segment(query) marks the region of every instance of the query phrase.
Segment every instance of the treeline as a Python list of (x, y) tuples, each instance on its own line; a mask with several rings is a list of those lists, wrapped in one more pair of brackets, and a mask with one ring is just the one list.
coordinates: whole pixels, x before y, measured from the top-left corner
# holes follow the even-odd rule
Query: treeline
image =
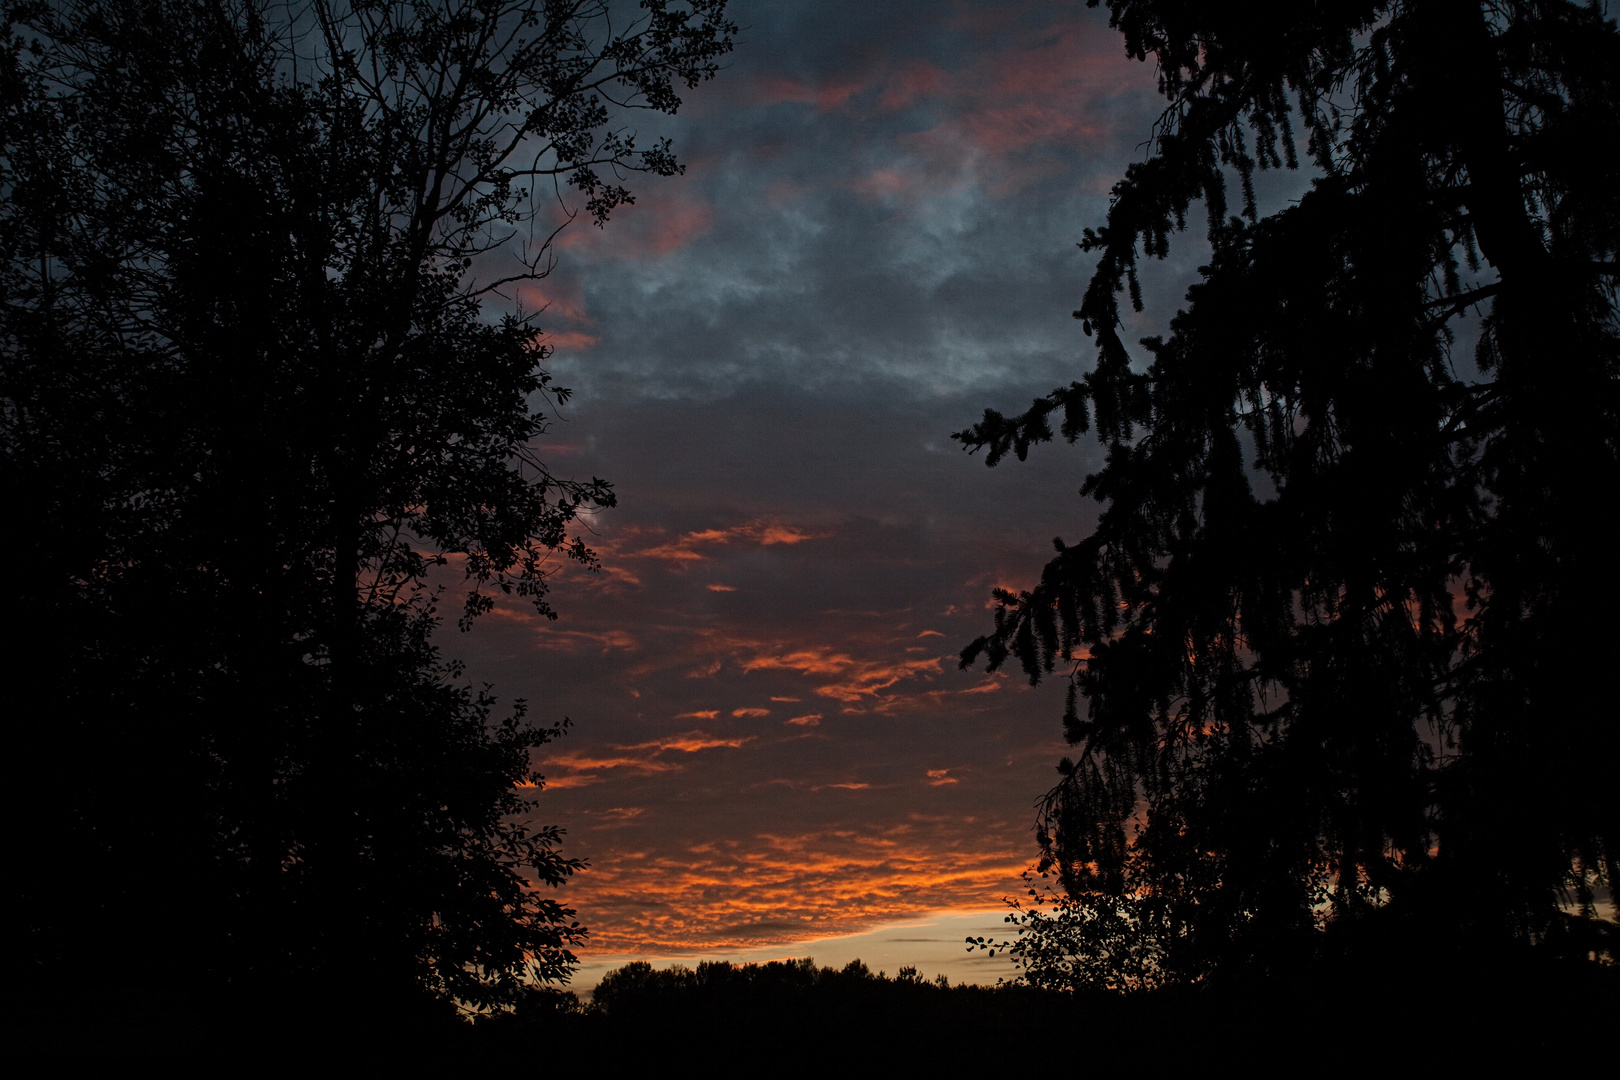
[(335, 988), (321, 1020), (293, 1030), (265, 1028), (249, 1043), (170, 1003), (108, 997), (86, 1015), (63, 1010), (19, 1030), (10, 1054), (27, 1059), (100, 1058), (252, 1059), (267, 1064), (306, 1059), (311, 1051), (376, 1066), (395, 1063), (609, 1071), (678, 1066), (727, 1074), (753, 1068), (791, 1076), (832, 1072), (864, 1074), (878, 1069), (1051, 1067), (1162, 1072), (1221, 1064), (1282, 1068), (1326, 1062), (1399, 1061), (1410, 1069), (1595, 1064), (1612, 1051), (1608, 1031), (1620, 993), (1620, 971), (1525, 951), (1509, 959), (1482, 955), (1318, 966), (1280, 978), (1214, 981), (1136, 991), (1045, 989), (1022, 981), (988, 986), (929, 979), (909, 965), (891, 976), (856, 960), (841, 968), (819, 966), (809, 958), (740, 965), (718, 961), (660, 969), (639, 961), (609, 972), (591, 993), (531, 984), (513, 1008), (468, 1018), (414, 1012), (381, 1019), (364, 1003), (367, 987)]
[(1221, 1063), (1290, 1066), (1336, 1056), (1348, 1062), (1395, 1056), (1412, 1067), (1551, 1062), (1578, 1063), (1603, 1051), (1590, 1034), (1603, 1029), (1620, 989), (1614, 970), (1551, 962), (1528, 952), (1507, 964), (1497, 958), (1400, 968), (1378, 964), (1298, 972), (1293, 978), (1169, 987), (1134, 993), (1046, 990), (1022, 982), (983, 986), (927, 978), (910, 966), (891, 976), (856, 960), (840, 969), (801, 959), (742, 965), (714, 962), (660, 969), (639, 961), (607, 973), (588, 1000), (565, 990), (538, 990), (519, 1009), (473, 1024), (462, 1051), (522, 1063), (543, 1047), (549, 1063), (621, 1068), (685, 1063), (714, 1072), (756, 1068), (789, 1075), (899, 1068), (1034, 1067), (1167, 1070)]

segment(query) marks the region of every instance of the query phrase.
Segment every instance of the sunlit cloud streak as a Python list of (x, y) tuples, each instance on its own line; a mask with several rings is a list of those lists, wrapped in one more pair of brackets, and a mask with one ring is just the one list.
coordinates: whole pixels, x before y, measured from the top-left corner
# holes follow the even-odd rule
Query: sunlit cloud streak
[[(832, 927), (866, 927), (901, 918), (920, 910), (946, 910), (969, 904), (985, 905), (987, 895), (1012, 890), (1025, 863), (1003, 851), (940, 847), (929, 822), (903, 822), (877, 834), (845, 830), (822, 834), (762, 834), (751, 838), (695, 844), (679, 852), (636, 850), (595, 874), (588, 885), (590, 905), (612, 929), (598, 935), (591, 948), (619, 952), (689, 948), (733, 948), (813, 937)], [(829, 793), (844, 798), (864, 798), (866, 784), (846, 784)]]
[[(815, 534), (780, 523), (767, 521), (753, 521), (726, 528), (712, 528), (687, 533), (672, 541), (641, 549), (620, 550), (616, 552), (621, 558), (644, 559), (661, 559), (679, 563), (702, 561), (711, 558), (711, 553), (705, 550), (714, 546), (742, 542), (752, 542), (763, 546), (799, 543), (812, 538)], [(734, 591), (721, 587), (718, 591)]]

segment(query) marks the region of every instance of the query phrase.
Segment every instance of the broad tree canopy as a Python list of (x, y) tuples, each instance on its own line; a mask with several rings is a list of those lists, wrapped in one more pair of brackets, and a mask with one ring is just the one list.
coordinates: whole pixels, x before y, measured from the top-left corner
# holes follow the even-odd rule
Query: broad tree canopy
[(556, 851), (557, 834), (512, 817), (536, 785), (528, 751), (558, 730), (525, 721), (521, 704), (502, 720), (434, 646), (440, 594), (429, 568), (463, 575), (455, 604), (469, 620), (505, 589), (545, 607), (545, 577), (560, 559), (592, 559), (570, 532), (577, 513), (613, 502), (607, 483), (554, 476), (537, 447), (561, 391), (540, 366), (550, 352), (531, 316), (485, 312), (487, 299), (549, 269), (549, 238), (575, 212), (599, 223), (628, 198), (627, 175), (679, 170), (668, 144), (639, 145), (617, 119), (630, 109), (675, 110), (679, 91), (713, 75), (733, 33), (720, 0), (619, 5), (597, 0), (66, 0), (8, 3), (0, 81), (0, 477), (18, 575), (6, 599), (11, 663), (27, 673), (9, 709), (21, 849), (19, 947), (40, 1001), (106, 984), (196, 1009), (391, 1007), (412, 998), (498, 1009), (522, 997), (527, 980), (566, 977), (583, 930), (547, 891), (580, 866)]

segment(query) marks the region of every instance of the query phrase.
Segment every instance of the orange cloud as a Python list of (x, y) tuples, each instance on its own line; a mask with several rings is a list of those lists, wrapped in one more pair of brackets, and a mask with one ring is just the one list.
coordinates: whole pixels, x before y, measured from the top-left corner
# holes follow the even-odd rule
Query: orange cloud
[(770, 715), (771, 710), (766, 708), (754, 707), (735, 708), (731, 714), (734, 717), (762, 717)]
[(818, 535), (803, 531), (790, 527), (773, 523), (765, 525), (759, 534), (760, 543), (764, 545), (781, 544), (794, 544), (814, 538)]
[(753, 740), (753, 736), (730, 738), (724, 738), (707, 735), (701, 732), (688, 732), (680, 735), (617, 747), (623, 750), (651, 750), (657, 755), (671, 750), (687, 753), (694, 753), (705, 749), (722, 748), (738, 748)]
[[(633, 744), (612, 746), (610, 752), (562, 751), (547, 754), (538, 764), (542, 774), (547, 776), (544, 787), (556, 789), (576, 788), (599, 782), (605, 772), (620, 770), (627, 775), (645, 776), (679, 770), (682, 766), (662, 759), (661, 755), (672, 752), (689, 754), (710, 749), (736, 749), (754, 740), (753, 736), (725, 738), (694, 731)], [(713, 718), (716, 713), (696, 714), (704, 718)]]
[(725, 593), (736, 592), (736, 587), (722, 584), (712, 583), (705, 586), (709, 591)]
[(600, 782), (602, 777), (593, 773), (585, 773), (547, 779), (544, 786), (549, 790), (564, 790), (588, 786)]
[(757, 656), (742, 663), (744, 671), (775, 669), (796, 671), (809, 676), (832, 677), (836, 680), (816, 687), (815, 694), (851, 704), (872, 697), (904, 680), (940, 673), (940, 657), (891, 662), (857, 659), (844, 652), (833, 652), (825, 648), (803, 648), (784, 654)]
[[(623, 554), (629, 557), (661, 559), (679, 564), (701, 561), (709, 557), (699, 547), (751, 542), (763, 546), (782, 544), (795, 544), (822, 536), (771, 520), (760, 519), (728, 528), (712, 528), (685, 533), (676, 540)], [(734, 591), (729, 586), (711, 586), (716, 591)]]
[(927, 777), (929, 778), (930, 786), (938, 786), (959, 783), (956, 778), (949, 777), (950, 769), (931, 769), (926, 772)]
[[(930, 911), (992, 908), (1019, 889), (1024, 860), (1008, 857), (1003, 836), (987, 842), (960, 819), (915, 820), (876, 835), (851, 829), (820, 830), (800, 835), (767, 834), (690, 845), (682, 849), (627, 849), (570, 882), (569, 899), (592, 929), (589, 952), (611, 954), (660, 949), (721, 948), (790, 942), (857, 931)], [(856, 791), (865, 785), (838, 785)]]
[[(582, 751), (567, 751), (548, 755), (540, 764), (543, 773), (560, 768), (572, 775), (546, 779), (546, 787), (564, 788), (595, 782), (596, 777), (583, 778), (580, 774), (592, 774), (606, 770), (623, 769), (632, 774), (645, 775), (673, 770), (678, 766), (645, 756), (595, 755)], [(635, 749), (633, 746), (618, 749)]]
[(810, 727), (819, 726), (822, 719), (822, 714), (813, 713), (790, 718), (785, 722), (790, 725)]
[(621, 586), (640, 587), (643, 583), (640, 577), (622, 566), (608, 562), (603, 562), (600, 572), (600, 578), (593, 579), (593, 584), (598, 582), (607, 587), (607, 591), (615, 591), (613, 586)]
[(827, 675), (838, 674), (854, 666), (856, 662), (844, 653), (833, 654), (824, 649), (799, 649), (791, 653), (756, 657), (743, 663), (743, 671), (774, 669), (794, 670), (806, 675)]
[(904, 680), (922, 675), (937, 673), (941, 671), (939, 657), (921, 660), (866, 666), (844, 681), (817, 687), (817, 694), (847, 703), (853, 703), (872, 697)]
[(536, 647), (548, 650), (575, 651), (587, 643), (598, 646), (604, 654), (612, 650), (633, 651), (639, 648), (638, 640), (627, 631), (617, 630), (588, 631), (584, 630), (559, 629), (543, 621), (538, 628)]
[(709, 720), (716, 719), (719, 715), (719, 710), (702, 710), (677, 714), (675, 718), (691, 718)]

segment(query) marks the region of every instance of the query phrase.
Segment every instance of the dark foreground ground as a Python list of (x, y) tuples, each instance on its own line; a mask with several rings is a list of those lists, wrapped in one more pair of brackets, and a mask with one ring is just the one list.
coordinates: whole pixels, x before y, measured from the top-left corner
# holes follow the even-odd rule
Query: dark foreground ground
[(857, 963), (837, 972), (806, 961), (739, 967), (721, 963), (663, 973), (639, 964), (611, 973), (589, 1005), (564, 992), (537, 993), (518, 1013), (468, 1024), (441, 1013), (371, 1017), (341, 1006), (316, 1022), (269, 1018), (229, 1022), (140, 1002), (113, 1003), (93, 1022), (34, 1007), (10, 1015), (9, 1055), (36, 1059), (157, 1057), (234, 1070), (344, 1063), (373, 1068), (494, 1067), (525, 1073), (627, 1074), (644, 1070), (789, 1075), (971, 1069), (1031, 1077), (1103, 1070), (1153, 1075), (1228, 1067), (1324, 1071), (1482, 1068), (1611, 1069), (1620, 1038), (1620, 971), (1609, 965), (1531, 962), (1433, 965), (1393, 963), (1297, 977), (1126, 995), (1051, 993), (1024, 987), (949, 986), (904, 969), (898, 977), (876, 975)]

